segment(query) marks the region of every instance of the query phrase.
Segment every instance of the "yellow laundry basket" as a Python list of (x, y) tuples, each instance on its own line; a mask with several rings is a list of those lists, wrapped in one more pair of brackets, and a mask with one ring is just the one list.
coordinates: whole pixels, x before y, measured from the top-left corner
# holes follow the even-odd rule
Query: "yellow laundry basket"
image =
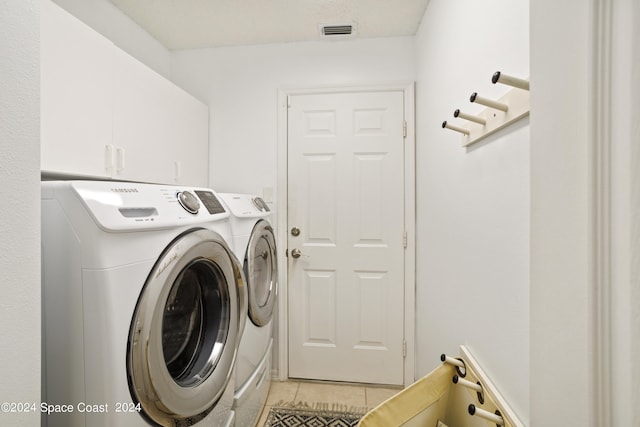
[(449, 364), (442, 364), (424, 377), (379, 405), (365, 415), (360, 421), (358, 427), (421, 427), (425, 426), (436, 427), (439, 421), (444, 420), (447, 414), (449, 397), (452, 384), (452, 377), (455, 373), (455, 368)]

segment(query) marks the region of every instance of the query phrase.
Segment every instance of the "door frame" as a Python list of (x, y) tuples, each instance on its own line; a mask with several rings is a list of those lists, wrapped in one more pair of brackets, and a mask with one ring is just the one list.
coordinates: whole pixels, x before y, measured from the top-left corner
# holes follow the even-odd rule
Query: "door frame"
[(277, 141), (277, 204), (279, 208), (277, 214), (277, 246), (281, 255), (278, 260), (279, 279), (278, 284), (278, 313), (277, 378), (282, 381), (288, 380), (288, 310), (288, 258), (282, 255), (287, 250), (288, 212), (288, 191), (287, 187), (288, 169), (288, 96), (295, 95), (371, 92), (404, 92), (404, 109), (406, 125), (406, 136), (404, 140), (404, 182), (405, 186), (404, 197), (404, 219), (407, 238), (404, 261), (404, 330), (406, 346), (406, 356), (404, 360), (404, 386), (415, 382), (415, 233), (416, 229), (415, 178), (415, 82), (401, 82), (390, 84), (375, 84), (363, 86), (346, 86), (279, 88), (277, 94), (278, 110)]

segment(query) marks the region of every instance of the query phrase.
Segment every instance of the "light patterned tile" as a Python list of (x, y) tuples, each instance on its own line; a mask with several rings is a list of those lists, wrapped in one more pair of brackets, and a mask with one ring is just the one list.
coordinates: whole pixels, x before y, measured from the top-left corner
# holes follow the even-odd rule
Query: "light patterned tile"
[(266, 423), (271, 406), (265, 406), (259, 419), (259, 421), (257, 425), (257, 427), (262, 427)]
[(311, 404), (321, 403), (346, 405), (348, 407), (364, 407), (366, 403), (364, 386), (354, 385), (343, 385), (324, 383), (301, 382), (296, 397), (296, 402), (305, 402)]
[(305, 381), (287, 381), (283, 382), (273, 381), (271, 387), (266, 404), (257, 426), (262, 427), (265, 423), (272, 405), (285, 402), (305, 403), (311, 405), (327, 405), (327, 409), (365, 408), (364, 407), (372, 408), (402, 390), (399, 388), (391, 388), (379, 386), (371, 386), (348, 384), (341, 384)]
[(277, 403), (282, 402), (293, 402), (296, 396), (298, 390), (299, 384), (298, 382), (288, 381), (272, 381), (266, 403), (266, 405), (270, 406)]

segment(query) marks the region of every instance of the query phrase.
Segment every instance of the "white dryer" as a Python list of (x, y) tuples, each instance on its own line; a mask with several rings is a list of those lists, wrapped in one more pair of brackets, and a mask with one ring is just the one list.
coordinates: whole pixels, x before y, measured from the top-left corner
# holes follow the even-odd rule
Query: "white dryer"
[(248, 427), (256, 424), (266, 401), (271, 381), (271, 364), (273, 340), (273, 315), (277, 291), (277, 255), (274, 231), (269, 221), (271, 213), (266, 203), (259, 197), (243, 194), (220, 193), (219, 195), (231, 212), (230, 220), (233, 237), (233, 245), (236, 255), (242, 262), (247, 282), (249, 310), (239, 350), (236, 372), (236, 388), (234, 400), (234, 408), (237, 426)]
[(42, 182), (43, 390), (43, 421), (50, 426), (180, 426), (193, 425), (222, 426), (233, 425), (234, 366), (246, 315), (246, 289), (241, 265), (227, 244), (230, 234), (229, 215), (211, 189), (101, 181)]

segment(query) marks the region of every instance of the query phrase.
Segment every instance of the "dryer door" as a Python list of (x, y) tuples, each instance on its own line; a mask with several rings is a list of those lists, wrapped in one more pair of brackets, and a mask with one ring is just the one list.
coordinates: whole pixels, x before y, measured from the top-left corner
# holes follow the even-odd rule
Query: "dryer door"
[(199, 229), (185, 233), (172, 242), (155, 264), (139, 298), (130, 329), (127, 366), (131, 394), (135, 402), (140, 404), (142, 414), (156, 424), (171, 426), (190, 425), (203, 419), (215, 406), (230, 380), (241, 333), (241, 320), (243, 316), (244, 281), (237, 261), (220, 235), (210, 230)]
[(263, 326), (271, 320), (276, 297), (277, 283), (277, 260), (275, 240), (273, 229), (266, 220), (259, 220), (254, 227), (248, 242), (244, 265), (248, 291), (249, 317), (256, 326)]

